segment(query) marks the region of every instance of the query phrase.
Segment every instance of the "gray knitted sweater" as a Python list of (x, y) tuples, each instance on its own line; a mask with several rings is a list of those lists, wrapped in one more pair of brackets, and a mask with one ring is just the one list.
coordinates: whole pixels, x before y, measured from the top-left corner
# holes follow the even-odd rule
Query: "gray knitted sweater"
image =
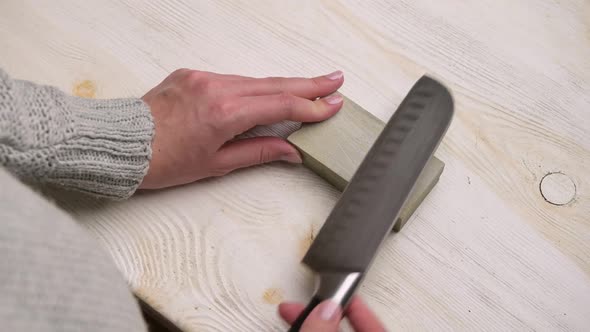
[(0, 70), (0, 163), (23, 181), (60, 186), (110, 198), (127, 198), (136, 190), (147, 171), (151, 152), (150, 145), (154, 131), (154, 126), (148, 107), (139, 99), (92, 100), (69, 96), (57, 89), (49, 86), (36, 85), (30, 82), (10, 79), (6, 73)]
[(89, 100), (68, 96), (55, 88), (12, 79), (0, 69), (0, 166), (0, 198), (0, 324), (3, 331), (139, 331), (146, 329), (138, 308), (123, 278), (117, 270), (109, 256), (87, 232), (69, 216), (18, 180), (37, 185), (52, 185), (85, 192), (96, 196), (120, 199), (128, 197), (136, 190), (148, 168), (154, 127), (149, 108), (140, 99)]

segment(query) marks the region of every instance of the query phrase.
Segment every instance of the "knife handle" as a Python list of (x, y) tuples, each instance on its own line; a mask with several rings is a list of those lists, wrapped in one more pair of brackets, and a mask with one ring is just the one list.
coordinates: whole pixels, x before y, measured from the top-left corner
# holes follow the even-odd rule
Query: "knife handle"
[(339, 304), (343, 310), (346, 308), (353, 294), (363, 278), (363, 274), (358, 272), (331, 272), (327, 273), (319, 273), (317, 280), (317, 290), (309, 303), (295, 321), (289, 330), (289, 332), (298, 332), (306, 319), (316, 306), (325, 300), (329, 299)]

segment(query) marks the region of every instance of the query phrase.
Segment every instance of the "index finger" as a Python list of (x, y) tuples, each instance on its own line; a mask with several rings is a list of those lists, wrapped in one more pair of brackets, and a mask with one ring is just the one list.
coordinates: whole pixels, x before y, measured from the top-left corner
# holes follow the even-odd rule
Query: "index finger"
[(311, 78), (293, 78), (273, 77), (247, 80), (243, 81), (238, 80), (230, 82), (233, 86), (228, 89), (233, 93), (240, 96), (254, 96), (273, 95), (283, 93), (288, 93), (300, 97), (308, 99), (312, 99), (326, 96), (334, 92), (340, 88), (344, 81), (343, 74), (340, 70), (327, 75)]

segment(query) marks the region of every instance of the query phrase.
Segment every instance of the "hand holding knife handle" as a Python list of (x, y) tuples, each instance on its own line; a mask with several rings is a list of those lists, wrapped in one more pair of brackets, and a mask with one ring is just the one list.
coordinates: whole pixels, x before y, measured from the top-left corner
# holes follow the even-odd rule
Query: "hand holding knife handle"
[(369, 268), (383, 241), (389, 232), (413, 189), (420, 175), (445, 134), (453, 115), (453, 103), (451, 95), (446, 88), (435, 80), (425, 76), (415, 84), (386, 125), (360, 165), (310, 247), (303, 260), (304, 264), (319, 275), (318, 289), (310, 303), (293, 325), (290, 331), (298, 331), (307, 317), (318, 304), (327, 299), (332, 299), (344, 309)]
[(289, 332), (294, 332), (299, 331), (305, 320), (317, 305), (326, 300), (330, 300), (340, 305), (341, 309), (344, 310), (348, 304), (355, 290), (362, 278), (362, 273), (356, 272), (329, 272), (325, 273), (318, 273), (316, 286), (317, 290), (309, 303), (298, 317), (289, 330)]

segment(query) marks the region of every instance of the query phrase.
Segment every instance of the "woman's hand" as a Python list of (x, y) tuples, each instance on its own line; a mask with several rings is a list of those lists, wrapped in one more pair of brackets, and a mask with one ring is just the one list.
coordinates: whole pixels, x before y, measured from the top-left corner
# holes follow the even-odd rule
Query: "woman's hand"
[(174, 72), (142, 98), (150, 106), (156, 127), (149, 170), (140, 187), (144, 189), (160, 188), (188, 183), (211, 176), (220, 176), (239, 168), (280, 160), (300, 164), (301, 158), (297, 150), (283, 139), (272, 137), (259, 137), (228, 142), (238, 135), (257, 125), (266, 125), (288, 120), (303, 122), (315, 122), (324, 120), (335, 114), (342, 107), (342, 97), (336, 94), (331, 96), (343, 83), (343, 74), (339, 71), (325, 76), (310, 78), (264, 78), (260, 79), (211, 73), (185, 69), (181, 69)]
[[(317, 306), (309, 315), (301, 327), (301, 332), (337, 332), (343, 315), (339, 305), (328, 301), (324, 301)], [(384, 332), (385, 329), (379, 320), (375, 315), (359, 297), (355, 296), (351, 301), (349, 306), (344, 314), (356, 332)], [(289, 324), (293, 323), (304, 309), (305, 305), (298, 303), (285, 303), (280, 304), (279, 309), (279, 313), (283, 320)]]

